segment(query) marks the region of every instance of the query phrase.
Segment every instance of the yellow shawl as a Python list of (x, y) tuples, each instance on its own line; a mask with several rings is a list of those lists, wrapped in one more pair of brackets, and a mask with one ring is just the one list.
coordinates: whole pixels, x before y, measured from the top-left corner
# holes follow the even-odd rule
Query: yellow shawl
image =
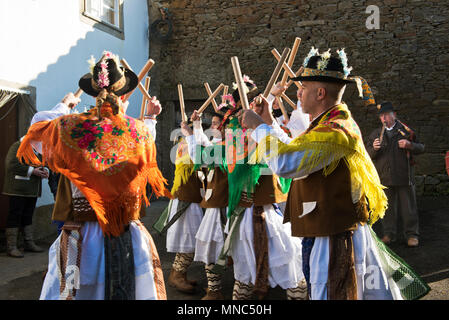
[[(369, 224), (374, 224), (379, 218), (383, 218), (388, 202), (376, 169), (364, 146), (359, 127), (353, 119), (346, 104), (339, 104), (331, 109), (319, 120), (318, 124), (293, 140), (288, 145), (269, 135), (258, 145), (256, 152), (252, 161), (261, 161), (264, 156), (268, 159), (278, 155), (300, 151), (305, 152), (302, 160), (298, 166), (298, 170), (305, 170), (306, 174), (319, 165), (324, 167), (323, 174), (327, 176), (332, 173), (342, 159), (347, 163), (351, 176), (351, 191), (360, 190), (360, 200), (368, 199), (370, 214)], [(327, 164), (328, 159), (338, 159)]]

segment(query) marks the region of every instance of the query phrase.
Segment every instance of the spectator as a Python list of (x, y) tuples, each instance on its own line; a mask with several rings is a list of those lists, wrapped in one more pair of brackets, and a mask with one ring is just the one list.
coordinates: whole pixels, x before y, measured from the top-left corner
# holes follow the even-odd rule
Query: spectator
[(17, 158), (16, 154), (21, 141), (16, 141), (9, 149), (5, 161), (5, 178), (3, 190), (3, 194), (9, 196), (9, 211), (6, 226), (7, 254), (12, 257), (20, 258), (24, 256), (22, 252), (18, 249), (17, 244), (19, 229), (23, 227), (24, 241), (24, 247), (25, 251), (40, 252), (44, 250), (36, 245), (33, 240), (32, 220), (37, 198), (41, 196), (42, 185), (41, 182), (42, 178), (48, 178), (48, 169), (41, 167), (34, 167), (21, 164)]
[(388, 198), (389, 207), (382, 222), (383, 231), (384, 235), (382, 239), (384, 243), (388, 244), (396, 240), (398, 211), (402, 219), (405, 236), (409, 247), (416, 247), (419, 243), (419, 227), (418, 214), (416, 200), (414, 176), (414, 161), (413, 156), (424, 152), (424, 144), (418, 142), (415, 132), (396, 118), (396, 113), (391, 102), (386, 102), (379, 105), (379, 118), (385, 129), (378, 128), (373, 131), (369, 137), (367, 143), (367, 150), (374, 162), (380, 177), (382, 184), (388, 188), (385, 191)]

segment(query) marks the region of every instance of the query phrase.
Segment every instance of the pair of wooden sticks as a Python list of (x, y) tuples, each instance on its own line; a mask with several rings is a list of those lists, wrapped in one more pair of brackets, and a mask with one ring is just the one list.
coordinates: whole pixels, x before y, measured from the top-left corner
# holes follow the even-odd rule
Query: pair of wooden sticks
[[(281, 80), (281, 85), (287, 85), (287, 89), (294, 82), (299, 88), (301, 83), (291, 80), (287, 83), (288, 77), (293, 78), (300, 74), (303, 71), (301, 67), (295, 74), (291, 69), (292, 66), (298, 51), (301, 40), (299, 37), (296, 37), (292, 49), (285, 48), (281, 56), (275, 48), (271, 51), (272, 53), (278, 61), (278, 62), (262, 95), (265, 98), (267, 98), (276, 82), (283, 69), (284, 73)], [(247, 109), (249, 107), (247, 103), (246, 95), (243, 90), (243, 82), (237, 57), (232, 57), (231, 62), (233, 65), (234, 74), (238, 85), (239, 85), (239, 92), (241, 99), (243, 108)], [(283, 114), (285, 120), (289, 121), (289, 118), (282, 101), (281, 97), (291, 105), (293, 109), (296, 109), (296, 105), (284, 92), (280, 97), (276, 97), (276, 100)], [(262, 102), (260, 98), (255, 102), (259, 104)]]
[[(212, 103), (214, 107), (215, 111), (218, 111), (218, 106), (215, 100), (215, 98), (223, 88), (224, 90), (224, 95), (226, 95), (227, 94), (228, 86), (226, 86), (222, 83), (218, 86), (214, 92), (212, 92), (208, 83), (206, 83), (208, 82), (204, 83), (207, 92), (209, 96), (208, 98), (202, 105), (198, 110), (198, 113), (202, 113), (207, 107), (210, 103)], [(185, 108), (182, 84), (178, 84), (178, 94), (180, 103), (180, 107), (181, 111), (182, 121), (185, 122), (187, 121), (187, 116), (185, 112)]]

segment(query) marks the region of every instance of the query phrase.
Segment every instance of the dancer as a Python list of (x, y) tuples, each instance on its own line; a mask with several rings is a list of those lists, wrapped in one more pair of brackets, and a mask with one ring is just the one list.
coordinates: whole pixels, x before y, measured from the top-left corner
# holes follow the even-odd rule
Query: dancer
[[(262, 117), (250, 110), (243, 113), (242, 123), (245, 128), (255, 129), (251, 135), (258, 143), (256, 156), (258, 161), (264, 159), (273, 172), (286, 178), (294, 178), (288, 196), (284, 221), (291, 221), (292, 236), (302, 237), (303, 271), (308, 283), (310, 299), (416, 299), (427, 293), (429, 288), (420, 278), (376, 237), (370, 226), (383, 216), (387, 205), (387, 199), (375, 168), (362, 142), (360, 131), (342, 97), (346, 84), (356, 81), (368, 105), (375, 102), (366, 81), (359, 77), (349, 77), (350, 70), (344, 50), (338, 50), (338, 56), (332, 56), (329, 50), (321, 54), (313, 46), (303, 63), (304, 71), (296, 80), (302, 81), (302, 88), (297, 91), (304, 112), (312, 116), (313, 120), (306, 132), (286, 144), (272, 134), (273, 129), (263, 121), (269, 115), (268, 104), (265, 99)], [(371, 284), (374, 276), (376, 285)]]
[[(147, 299), (167, 299), (159, 257), (151, 236), (139, 219), (142, 201), (149, 205), (145, 192), (146, 183), (150, 184), (156, 196), (169, 196), (165, 180), (157, 167), (154, 134), (155, 120), (140, 121), (125, 115), (125, 106), (120, 97), (134, 89), (138, 83), (138, 78), (132, 71), (121, 66), (118, 57), (110, 52), (105, 51), (99, 62), (91, 61), (91, 72), (84, 75), (79, 81), (80, 88), (86, 93), (96, 98), (96, 106), (88, 111), (80, 114), (69, 114), (71, 110), (80, 100), (70, 93), (52, 110), (37, 113), (32, 120), (32, 124), (17, 153), (18, 158), (32, 164), (47, 165), (52, 171), (60, 173), (67, 178), (71, 192), (70, 214), (64, 218), (65, 222), (61, 233), (50, 248), (48, 269), (41, 293), (40, 299), (116, 300)], [(162, 111), (158, 100), (154, 97), (148, 104), (148, 116), (153, 118)], [(42, 162), (37, 159), (33, 149), (42, 154)]]

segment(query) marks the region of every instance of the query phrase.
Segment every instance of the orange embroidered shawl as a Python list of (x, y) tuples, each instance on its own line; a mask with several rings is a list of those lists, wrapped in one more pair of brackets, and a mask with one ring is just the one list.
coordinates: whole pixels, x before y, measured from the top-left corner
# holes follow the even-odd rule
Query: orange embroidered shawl
[[(22, 161), (34, 165), (43, 165), (66, 176), (85, 196), (96, 213), (97, 219), (104, 233), (108, 235), (117, 236), (121, 234), (135, 212), (140, 209), (143, 198), (148, 206), (149, 202), (146, 192), (146, 183), (150, 184), (156, 196), (172, 197), (166, 187), (167, 182), (157, 166), (155, 142), (148, 129), (142, 121), (124, 115), (123, 110), (114, 115), (109, 104), (105, 103), (101, 108), (101, 118), (98, 117), (98, 109), (94, 108), (85, 113), (65, 115), (51, 121), (44, 121), (33, 124), (24, 138), (16, 156)], [(31, 144), (34, 140), (42, 143), (42, 162), (37, 158)]]

